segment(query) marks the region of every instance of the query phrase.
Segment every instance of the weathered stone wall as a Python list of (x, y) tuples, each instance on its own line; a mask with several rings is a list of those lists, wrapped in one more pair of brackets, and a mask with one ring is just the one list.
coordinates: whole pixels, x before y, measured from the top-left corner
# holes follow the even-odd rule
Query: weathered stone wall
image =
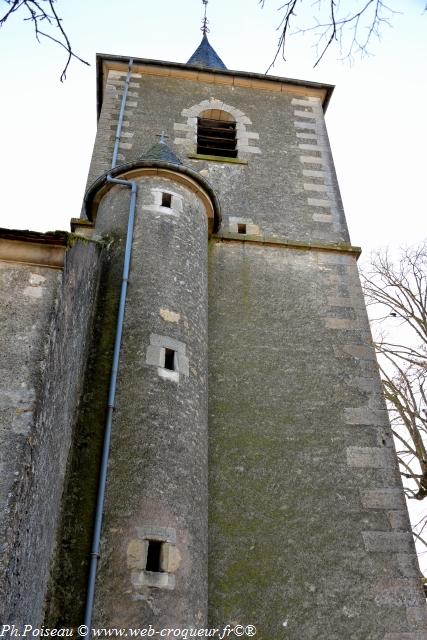
[(424, 597), (391, 436), (354, 256), (330, 252), (306, 251), (213, 239), (210, 246), (209, 299), (210, 527), (209, 548), (210, 585), (209, 602), (211, 624), (220, 625), (231, 621), (256, 625), (261, 640), (285, 636), (294, 639), (417, 640), (427, 629)]
[[(152, 177), (138, 179), (139, 189), (115, 412), (106, 499), (102, 549), (96, 589), (95, 626), (133, 625), (178, 626), (195, 626), (205, 624), (207, 611), (207, 246), (208, 226), (204, 206), (196, 195), (172, 180)], [(119, 292), (124, 241), (130, 192), (122, 187), (114, 187), (103, 199), (98, 213), (96, 230), (105, 236), (114, 235), (115, 256), (110, 263), (109, 287)], [(146, 570), (147, 550), (149, 540), (162, 542), (161, 572)], [(165, 348), (175, 351), (175, 365), (173, 371), (165, 366)], [(172, 196), (171, 207), (161, 206), (161, 195), (164, 191)]]
[(1, 473), (1, 539), (0, 620), (5, 623), (42, 625), (49, 570), (56, 539), (64, 477), (85, 365), (98, 279), (99, 246), (91, 242), (77, 241), (67, 252), (63, 271), (27, 265), (0, 263), (3, 329), (1, 338), (2, 376), (0, 447)]
[[(97, 132), (87, 180), (87, 188), (91, 185), (93, 181), (111, 167), (118, 117), (120, 109), (123, 91), (123, 84), (128, 72), (117, 72), (111, 71), (104, 92), (104, 97), (102, 109), (98, 123)], [(133, 73), (130, 80), (127, 103), (123, 123), (118, 164), (124, 160), (123, 151), (132, 147), (133, 133), (130, 129), (130, 118), (133, 118), (134, 108), (138, 103), (140, 74)]]
[[(158, 139), (157, 134), (164, 129), (169, 135), (168, 143), (186, 164), (206, 177), (216, 191), (222, 206), (224, 218), (223, 230), (232, 231), (237, 220), (252, 225), (252, 232), (267, 237), (277, 237), (304, 242), (326, 241), (333, 242), (348, 241), (348, 233), (333, 164), (320, 100), (310, 88), (298, 88), (298, 93), (289, 86), (289, 91), (271, 91), (254, 87), (247, 88), (148, 75), (134, 74), (130, 83), (118, 163), (139, 159)], [(210, 108), (227, 110), (237, 122), (238, 158), (247, 164), (208, 162), (191, 158), (196, 152), (197, 115)], [(89, 183), (109, 168), (114, 144), (114, 136), (126, 72), (110, 71), (105, 91), (105, 99), (100, 116), (98, 136), (90, 171)]]
[[(309, 87), (277, 91), (207, 82), (154, 76), (133, 76), (119, 156), (120, 163), (136, 160), (156, 142), (157, 132), (175, 133), (167, 142), (186, 163), (209, 181), (221, 202), (223, 225), (211, 241), (209, 269), (209, 605), (211, 625), (255, 624), (260, 640), (285, 636), (293, 639), (420, 640), (427, 628), (424, 598), (355, 261), (348, 234), (319, 98)], [(193, 565), (186, 558), (176, 574), (176, 595), (152, 588), (141, 570), (146, 555), (147, 513), (173, 540), (168, 528), (197, 531), (196, 519), (203, 516), (203, 498), (188, 510), (196, 468), (189, 462), (197, 449), (204, 460), (205, 450), (197, 436), (198, 418), (188, 419), (195, 407), (190, 384), (169, 398), (171, 380), (160, 379), (154, 368), (165, 326), (173, 327), (171, 339), (189, 345), (203, 359), (201, 308), (195, 308), (190, 281), (199, 282), (201, 254), (196, 254), (200, 230), (189, 217), (181, 230), (149, 201), (150, 191), (143, 190), (139, 204), (133, 263), (119, 385), (117, 423), (113, 444), (98, 597), (97, 621), (114, 624), (151, 622), (156, 628), (185, 620), (181, 588), (193, 613), (197, 599), (189, 587), (191, 574), (199, 587), (204, 553), (195, 552)], [(195, 158), (197, 115), (210, 108), (227, 110), (237, 122), (238, 162), (216, 162)], [(116, 188), (105, 196), (96, 230), (112, 240), (105, 282), (109, 292), (118, 291), (128, 196)], [(125, 73), (113, 71), (108, 78), (108, 97), (100, 119), (110, 127), (108, 141), (100, 130), (90, 176), (97, 177), (98, 158), (106, 171)], [(117, 597), (117, 582), (128, 585), (129, 593)], [(239, 238), (238, 223), (247, 224), (246, 238)], [(123, 487), (131, 498), (123, 506)], [(174, 460), (187, 460), (184, 471)], [(176, 420), (171, 421), (171, 408), (176, 408)], [(196, 370), (199, 382), (204, 370)]]

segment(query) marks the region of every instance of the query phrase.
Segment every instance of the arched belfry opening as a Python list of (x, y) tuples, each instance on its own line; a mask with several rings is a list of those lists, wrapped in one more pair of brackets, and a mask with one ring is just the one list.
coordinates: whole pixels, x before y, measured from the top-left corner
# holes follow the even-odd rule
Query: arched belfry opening
[(209, 109), (200, 113), (197, 120), (197, 154), (225, 157), (232, 158), (237, 158), (237, 147), (236, 122), (231, 114), (225, 111), (218, 109)]

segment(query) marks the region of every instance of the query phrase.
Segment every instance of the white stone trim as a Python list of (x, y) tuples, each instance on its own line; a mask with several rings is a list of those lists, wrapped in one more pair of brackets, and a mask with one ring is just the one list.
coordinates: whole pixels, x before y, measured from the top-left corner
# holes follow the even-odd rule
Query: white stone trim
[[(146, 364), (157, 367), (157, 373), (159, 377), (178, 383), (181, 374), (187, 377), (189, 376), (189, 360), (186, 354), (186, 344), (168, 336), (163, 336), (156, 334), (150, 334), (150, 344), (147, 348), (146, 357)], [(165, 353), (166, 349), (170, 349), (175, 352), (174, 365), (174, 370), (165, 368)]]
[(324, 223), (332, 223), (333, 219), (331, 214), (324, 214), (316, 213), (312, 215), (313, 222), (314, 221)]
[[(335, 183), (332, 162), (324, 119), (322, 104), (318, 98), (311, 97), (307, 99), (294, 98), (291, 103), (296, 107), (301, 107), (305, 109), (295, 109), (294, 114), (296, 118), (294, 122), (296, 139), (299, 149), (304, 152), (318, 151), (319, 157), (305, 155), (300, 157), (301, 163), (306, 164), (322, 165), (321, 170), (313, 170), (303, 169), (302, 173), (304, 177), (321, 178), (324, 185), (311, 185), (304, 182), (304, 189), (307, 193), (307, 204), (312, 207), (330, 208), (331, 222), (335, 231), (342, 231), (342, 221), (340, 213), (340, 204)], [(324, 192), (328, 200), (312, 198), (310, 192)], [(326, 219), (320, 219), (324, 214), (319, 211), (313, 215), (313, 220), (326, 223)], [(304, 122), (305, 119), (314, 119), (316, 122)], [(305, 133), (300, 129), (306, 129)]]
[(308, 191), (323, 192), (327, 192), (329, 191), (327, 186), (326, 185), (318, 184), (304, 183), (304, 186), (303, 184), (304, 189)]
[(257, 236), (261, 236), (261, 232), (259, 226), (254, 224), (251, 218), (231, 216), (229, 218), (229, 232), (238, 234), (238, 224), (246, 224), (246, 234), (240, 234), (244, 237), (246, 235)]
[[(182, 212), (183, 208), (183, 196), (167, 188), (156, 187), (151, 189), (151, 192), (153, 196), (153, 203), (150, 205), (145, 205), (141, 208), (148, 211), (178, 218)], [(167, 193), (171, 195), (171, 207), (166, 207), (162, 205), (162, 193)]]
[(260, 147), (251, 145), (251, 140), (259, 140), (259, 133), (247, 130), (247, 126), (252, 124), (251, 120), (240, 110), (211, 96), (209, 100), (204, 100), (197, 104), (182, 110), (181, 115), (187, 122), (174, 122), (174, 132), (179, 135), (174, 139), (174, 144), (183, 146), (187, 153), (197, 153), (197, 119), (203, 111), (211, 110), (218, 110), (227, 112), (232, 116), (236, 123), (236, 135), (238, 158), (244, 158), (246, 154), (262, 154)]
[(311, 133), (303, 133), (297, 132), (296, 135), (297, 138), (304, 139), (318, 140), (318, 136), (316, 132), (314, 131)]
[(329, 200), (317, 198), (313, 198), (309, 197), (307, 199), (308, 204), (312, 206), (327, 208), (330, 208), (332, 204), (333, 203)]
[(306, 111), (296, 110), (295, 109), (294, 114), (296, 117), (314, 119), (315, 117), (315, 115), (313, 111)]
[(313, 103), (321, 105), (321, 102), (319, 98), (315, 97), (309, 97), (306, 99), (294, 98), (291, 100), (291, 104), (294, 105), (302, 106), (307, 107), (312, 107)]
[(326, 164), (326, 160), (325, 159), (321, 157), (305, 156), (300, 156), (300, 160), (302, 163), (313, 164), (320, 164), (324, 165)]

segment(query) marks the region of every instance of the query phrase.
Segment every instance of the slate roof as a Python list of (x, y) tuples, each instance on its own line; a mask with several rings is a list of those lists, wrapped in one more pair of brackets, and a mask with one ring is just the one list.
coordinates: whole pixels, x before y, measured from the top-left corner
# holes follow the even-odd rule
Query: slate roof
[(227, 68), (210, 44), (205, 33), (200, 44), (187, 63), (205, 68), (220, 69), (227, 70)]
[(182, 163), (181, 159), (174, 153), (166, 143), (162, 137), (159, 142), (152, 146), (141, 158), (143, 160), (149, 160), (166, 162), (181, 165)]

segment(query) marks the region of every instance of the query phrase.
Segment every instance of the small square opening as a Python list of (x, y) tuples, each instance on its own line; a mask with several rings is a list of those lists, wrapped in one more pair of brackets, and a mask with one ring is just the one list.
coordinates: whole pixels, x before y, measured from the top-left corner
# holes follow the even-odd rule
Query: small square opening
[(170, 193), (163, 192), (162, 195), (162, 206), (169, 208), (171, 208), (172, 196)]
[(175, 371), (175, 351), (171, 349), (167, 348), (165, 348), (165, 355), (164, 368), (173, 371)]
[(244, 223), (238, 223), (237, 228), (238, 235), (239, 234), (246, 234), (246, 224)]
[(162, 572), (161, 563), (161, 555), (163, 542), (156, 540), (147, 540), (148, 544), (146, 566), (146, 571), (157, 572)]

